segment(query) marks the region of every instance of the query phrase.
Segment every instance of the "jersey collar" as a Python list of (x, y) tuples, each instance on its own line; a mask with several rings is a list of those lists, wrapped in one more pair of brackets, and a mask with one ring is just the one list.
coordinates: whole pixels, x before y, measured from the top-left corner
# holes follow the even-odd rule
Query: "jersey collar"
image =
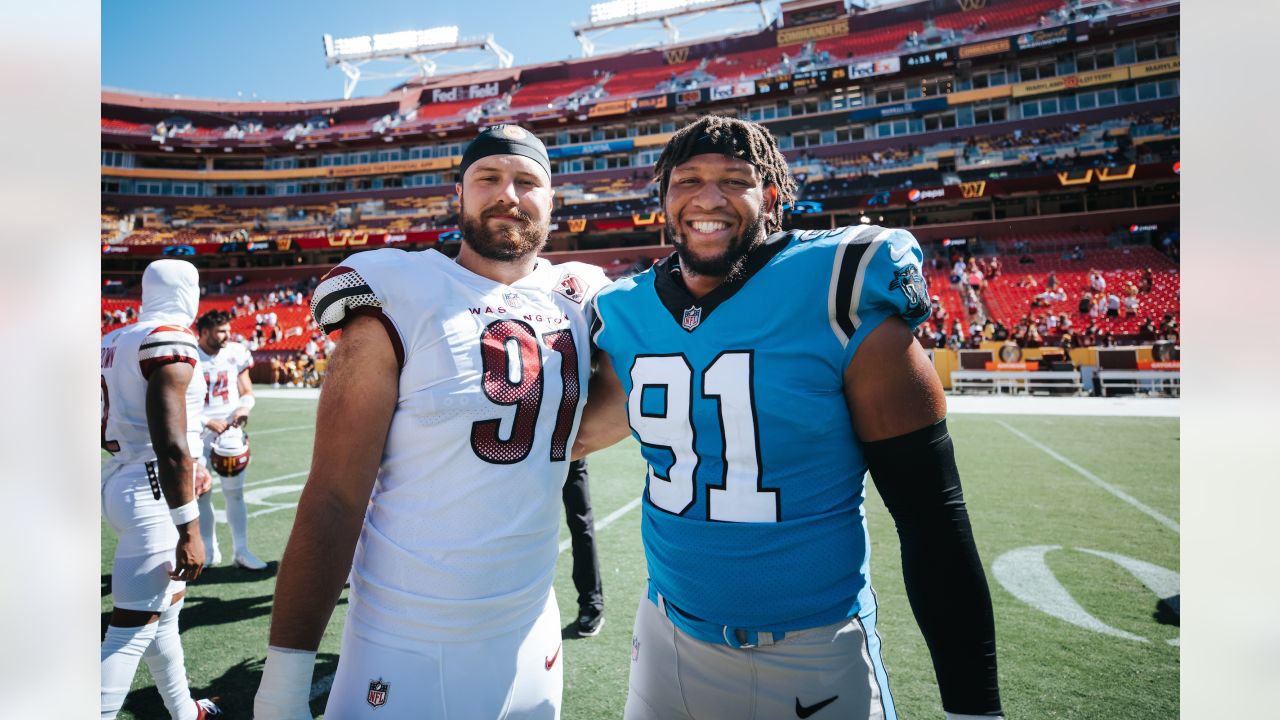
[(678, 254), (674, 252), (659, 262), (653, 270), (655, 274), (654, 286), (656, 294), (675, 322), (688, 332), (693, 332), (714, 310), (733, 296), (760, 270), (790, 242), (792, 232), (778, 232), (768, 237), (748, 255), (743, 271), (738, 277), (723, 283), (701, 298), (694, 298), (682, 281)]

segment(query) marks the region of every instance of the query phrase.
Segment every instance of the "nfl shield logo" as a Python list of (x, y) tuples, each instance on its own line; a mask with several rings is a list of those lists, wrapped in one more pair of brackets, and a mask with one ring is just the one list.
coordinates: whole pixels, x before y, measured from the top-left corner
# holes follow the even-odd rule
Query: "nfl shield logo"
[(513, 292), (509, 292), (503, 294), (504, 301), (512, 308), (521, 308), (523, 304), (523, 298), (517, 293)]
[(389, 685), (380, 678), (377, 680), (370, 681), (367, 696), (367, 701), (371, 707), (377, 708), (386, 704), (389, 689)]
[(682, 327), (689, 332), (693, 330), (700, 325), (702, 311), (700, 307), (693, 306), (683, 310), (682, 323)]

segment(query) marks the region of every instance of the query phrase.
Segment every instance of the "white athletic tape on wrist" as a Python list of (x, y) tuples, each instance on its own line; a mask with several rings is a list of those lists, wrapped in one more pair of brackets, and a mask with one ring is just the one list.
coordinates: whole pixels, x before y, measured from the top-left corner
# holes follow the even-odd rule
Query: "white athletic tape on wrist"
[(256, 402), (255, 395), (249, 394), (241, 397), (238, 406), (239, 409), (249, 410), (253, 408)]
[(176, 526), (184, 525), (198, 518), (200, 513), (197, 499), (193, 499), (188, 503), (177, 508), (170, 509), (171, 518)]
[(255, 701), (255, 707), (262, 705), (269, 705), (275, 708), (305, 707), (309, 700), (316, 652), (269, 646), (260, 683)]

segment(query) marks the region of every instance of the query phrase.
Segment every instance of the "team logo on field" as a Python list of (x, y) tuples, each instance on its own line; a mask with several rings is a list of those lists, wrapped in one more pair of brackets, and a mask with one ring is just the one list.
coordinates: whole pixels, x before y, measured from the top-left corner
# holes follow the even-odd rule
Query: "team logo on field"
[(682, 326), (685, 330), (690, 331), (694, 330), (699, 326), (701, 321), (702, 309), (696, 306), (692, 306), (683, 310), (682, 321)]
[(389, 685), (380, 678), (377, 680), (371, 680), (369, 684), (366, 700), (370, 706), (375, 708), (380, 707), (386, 704), (389, 691)]
[(517, 293), (513, 292), (503, 293), (504, 302), (511, 308), (520, 309), (523, 305), (523, 298)]
[(581, 304), (585, 296), (586, 285), (582, 280), (572, 273), (568, 273), (561, 278), (555, 291), (565, 297), (576, 303)]
[(901, 291), (907, 300), (907, 307), (903, 315), (907, 320), (914, 320), (926, 316), (930, 309), (926, 284), (917, 267), (913, 264), (895, 271), (893, 280), (888, 287), (890, 291), (897, 290)]

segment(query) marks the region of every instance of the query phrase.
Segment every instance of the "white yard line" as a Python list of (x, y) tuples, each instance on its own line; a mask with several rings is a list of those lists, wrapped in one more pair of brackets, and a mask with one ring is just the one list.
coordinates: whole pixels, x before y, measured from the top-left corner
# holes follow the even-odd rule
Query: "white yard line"
[(250, 437), (255, 437), (263, 435), (285, 432), (304, 429), (312, 429), (314, 425), (302, 425), (300, 426), (293, 426), (277, 428), (273, 428), (264, 430), (253, 430)]
[(1091, 472), (1070, 460), (1047, 446), (1000, 420), (995, 421), (1004, 428), (1045, 453), (1103, 489), (1142, 512), (1176, 533), (1180, 534), (1180, 528), (1179, 524), (1111, 484), (1103, 480)]

